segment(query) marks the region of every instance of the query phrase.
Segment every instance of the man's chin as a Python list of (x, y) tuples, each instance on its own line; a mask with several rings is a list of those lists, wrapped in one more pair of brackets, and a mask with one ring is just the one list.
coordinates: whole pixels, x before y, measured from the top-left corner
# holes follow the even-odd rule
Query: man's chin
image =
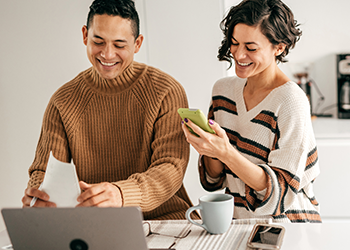
[(118, 77), (120, 73), (119, 71), (108, 72), (100, 71), (102, 70), (97, 70), (97, 71), (101, 78), (108, 80), (114, 79)]

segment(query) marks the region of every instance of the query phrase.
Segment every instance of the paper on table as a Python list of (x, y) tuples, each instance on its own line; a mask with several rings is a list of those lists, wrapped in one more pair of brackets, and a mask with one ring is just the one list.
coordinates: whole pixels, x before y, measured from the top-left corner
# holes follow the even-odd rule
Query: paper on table
[[(62, 162), (58, 160), (53, 156), (51, 151), (50, 154), (43, 182), (38, 189), (47, 193), (50, 197), (50, 201), (56, 203), (57, 207), (74, 207), (78, 204), (77, 199), (81, 192), (77, 175), (75, 165), (73, 164)], [(36, 198), (32, 199), (31, 206), (35, 204)]]
[(4, 230), (0, 232), (0, 243), (1, 249), (12, 249), (12, 247), (10, 239), (8, 235), (7, 230)]

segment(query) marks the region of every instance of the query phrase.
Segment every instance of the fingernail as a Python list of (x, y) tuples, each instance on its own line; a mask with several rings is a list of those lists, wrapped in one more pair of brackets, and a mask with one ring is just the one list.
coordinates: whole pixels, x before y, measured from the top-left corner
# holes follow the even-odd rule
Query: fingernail
[(184, 120), (187, 124), (188, 120), (186, 117)]
[(184, 123), (184, 121), (181, 121), (181, 125), (185, 124)]
[(209, 120), (209, 124), (212, 125), (214, 124), (214, 121), (210, 119)]

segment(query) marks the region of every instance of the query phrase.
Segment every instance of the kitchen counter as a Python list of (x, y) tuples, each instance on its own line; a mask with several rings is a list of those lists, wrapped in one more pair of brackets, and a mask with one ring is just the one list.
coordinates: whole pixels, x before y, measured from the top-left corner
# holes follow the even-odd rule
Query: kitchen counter
[(332, 139), (336, 138), (341, 139), (350, 138), (350, 119), (325, 118), (316, 118), (316, 119), (312, 121), (312, 123), (316, 139), (317, 138)]
[(316, 200), (320, 203), (320, 210), (321, 216), (324, 222), (335, 221), (350, 221), (350, 199), (347, 198), (350, 187), (349, 179), (350, 173), (350, 159), (349, 155), (350, 151), (350, 119), (324, 118), (317, 118), (312, 122), (317, 145), (320, 170), (320, 174), (316, 179), (314, 183), (314, 188)]

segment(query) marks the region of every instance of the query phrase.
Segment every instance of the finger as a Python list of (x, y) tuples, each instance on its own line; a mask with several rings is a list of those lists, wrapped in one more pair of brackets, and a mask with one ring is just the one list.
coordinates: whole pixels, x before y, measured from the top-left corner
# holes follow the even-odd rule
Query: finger
[(25, 195), (26, 195), (32, 198), (33, 197), (37, 197), (37, 198), (42, 200), (44, 201), (48, 201), (50, 197), (49, 196), (49, 195), (42, 191), (36, 188), (27, 188), (25, 191)]
[(121, 205), (117, 205), (117, 203), (110, 201), (112, 200), (106, 199), (108, 200), (105, 200), (101, 202), (94, 206), (99, 207), (121, 207)]
[(79, 195), (77, 199), (78, 202), (81, 203), (92, 198), (93, 197), (103, 192), (104, 191), (100, 184), (94, 184), (96, 185), (91, 184), (87, 184), (87, 183), (81, 181), (79, 184), (80, 184), (80, 186), (84, 192)]
[(205, 136), (205, 134), (209, 133), (205, 131), (194, 123), (189, 119), (185, 118), (184, 120), (186, 125), (187, 124), (198, 136), (199, 134), (199, 137), (201, 137)]
[(54, 203), (49, 201), (44, 201), (39, 199), (38, 198), (33, 206), (34, 207), (56, 207), (58, 206)]
[(226, 131), (223, 129), (222, 129), (220, 125), (213, 120), (209, 119), (208, 124), (209, 122), (209, 125), (215, 132), (218, 136), (222, 138), (226, 136)]
[(30, 207), (31, 199), (32, 201), (33, 197), (28, 197), (30, 196), (27, 195), (23, 196), (22, 201), (23, 207)]
[(118, 187), (110, 183), (106, 182), (103, 183), (97, 184), (92, 186), (89, 190), (85, 191), (85, 193), (88, 192), (93, 195), (86, 196), (89, 198), (84, 197), (86, 198), (78, 204), (79, 208), (81, 206), (98, 206), (121, 207), (122, 205), (122, 200), (120, 191)]
[(189, 140), (189, 138), (196, 137), (198, 136), (196, 136), (190, 132), (189, 128), (187, 127), (185, 123), (183, 123), (182, 126), (182, 128), (184, 132), (185, 136), (188, 142)]
[(79, 185), (82, 190), (86, 190), (90, 188), (92, 185), (91, 184), (87, 184), (87, 183), (83, 181), (79, 181)]
[[(33, 206), (34, 207), (57, 207), (57, 206), (54, 202), (46, 201), (40, 199), (36, 199), (36, 201)], [(23, 207), (29, 207), (31, 206), (31, 202), (33, 198), (34, 197), (30, 197), (26, 195), (22, 198)]]
[(77, 205), (77, 207), (88, 207), (99, 206), (99, 204), (107, 201), (108, 199), (109, 198), (104, 195), (104, 191), (103, 193), (100, 193), (94, 196), (90, 196), (89, 198), (84, 200)]

